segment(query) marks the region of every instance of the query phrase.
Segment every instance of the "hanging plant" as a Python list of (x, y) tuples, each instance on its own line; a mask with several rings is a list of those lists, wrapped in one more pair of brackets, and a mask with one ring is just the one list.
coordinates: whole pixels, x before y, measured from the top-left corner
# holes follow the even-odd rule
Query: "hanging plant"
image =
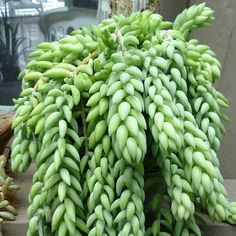
[(207, 26), (213, 19), (213, 11), (201, 3), (183, 11), (173, 23), (164, 21), (161, 16), (148, 11), (132, 13), (130, 17), (118, 16), (105, 20), (99, 25), (92, 25), (92, 31), (83, 28), (60, 40), (52, 43), (45, 42), (38, 45), (38, 49), (29, 56), (33, 59), (19, 76), (23, 89), (15, 104), (16, 115), (13, 124), (15, 138), (13, 142), (12, 163), (13, 170), (20, 172), (26, 171), (33, 160), (38, 168), (33, 177), (33, 183), (29, 196), (30, 205), (28, 209), (29, 223), (28, 235), (72, 235), (119, 235), (152, 235), (171, 236), (202, 235), (196, 221), (199, 217), (199, 212), (205, 211), (213, 221), (236, 222), (236, 204), (228, 201), (227, 195), (219, 169), (219, 162), (217, 158), (221, 136), (225, 131), (222, 121), (228, 119), (221, 109), (229, 106), (227, 99), (213, 87), (213, 83), (220, 78), (220, 64), (212, 50), (194, 39), (189, 40), (189, 33), (201, 26)]

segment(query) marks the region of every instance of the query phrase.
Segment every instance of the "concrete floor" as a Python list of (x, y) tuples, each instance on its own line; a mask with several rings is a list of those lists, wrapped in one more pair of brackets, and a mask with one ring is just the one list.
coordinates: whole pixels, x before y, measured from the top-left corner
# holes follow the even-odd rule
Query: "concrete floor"
[[(15, 179), (17, 183), (21, 188), (18, 192), (17, 197), (17, 209), (18, 213), (16, 221), (5, 221), (3, 224), (3, 236), (25, 236), (26, 234), (28, 221), (27, 218), (28, 197), (29, 189), (31, 185), (32, 176), (36, 167), (32, 166), (25, 174), (15, 175)], [(209, 223), (208, 225), (200, 226), (203, 232), (203, 236), (236, 236), (236, 226), (231, 226), (227, 224), (217, 224)], [(227, 190), (229, 194), (230, 199), (236, 201), (236, 180), (225, 180), (225, 185)]]

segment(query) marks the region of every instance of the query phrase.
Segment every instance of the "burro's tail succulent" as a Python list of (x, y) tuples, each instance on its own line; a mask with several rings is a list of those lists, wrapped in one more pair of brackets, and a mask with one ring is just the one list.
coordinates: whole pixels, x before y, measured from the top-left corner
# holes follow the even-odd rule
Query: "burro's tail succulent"
[(29, 197), (29, 206), (28, 211), (29, 221), (28, 236), (70, 236), (84, 235), (135, 236), (149, 235), (158, 236), (200, 236), (201, 232), (197, 224), (200, 212), (207, 212), (212, 221), (223, 221), (236, 224), (236, 203), (229, 202), (220, 171), (217, 155), (220, 145), (221, 136), (225, 132), (223, 121), (228, 119), (221, 109), (228, 107), (227, 99), (212, 86), (220, 77), (220, 62), (216, 59), (215, 54), (207, 45), (203, 45), (194, 39), (189, 40), (190, 33), (199, 27), (209, 25), (213, 18), (213, 11), (204, 4), (192, 6), (181, 13), (173, 23), (163, 20), (161, 16), (148, 11), (132, 13), (129, 17), (116, 16), (88, 29), (83, 27), (58, 41), (41, 43), (30, 56), (32, 60), (21, 73), (18, 78), (22, 81), (22, 91), (19, 98), (15, 101), (14, 138), (11, 157), (13, 171), (25, 172), (33, 160), (37, 167)]

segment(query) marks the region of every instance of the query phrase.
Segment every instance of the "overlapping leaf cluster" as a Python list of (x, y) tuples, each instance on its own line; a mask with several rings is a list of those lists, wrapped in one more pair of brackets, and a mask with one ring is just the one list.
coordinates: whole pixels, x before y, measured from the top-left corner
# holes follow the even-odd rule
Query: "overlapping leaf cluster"
[(29, 197), (29, 224), (28, 235), (56, 235), (61, 236), (90, 235), (131, 235), (135, 236), (150, 235), (173, 236), (202, 235), (195, 221), (199, 211), (205, 210), (212, 220), (234, 223), (236, 219), (236, 204), (228, 201), (217, 159), (221, 136), (224, 131), (223, 120), (227, 120), (227, 116), (222, 112), (222, 108), (228, 107), (228, 102), (222, 94), (211, 85), (220, 78), (220, 64), (209, 47), (189, 38), (191, 31), (199, 27), (208, 25), (213, 19), (213, 11), (202, 4), (185, 10), (177, 17), (174, 23), (163, 21), (161, 16), (147, 11), (133, 13), (130, 17), (116, 16), (92, 27), (92, 31), (83, 28), (57, 42), (41, 43), (36, 51), (31, 54), (32, 60), (19, 77), (22, 81), (22, 91), (15, 103), (16, 115), (13, 124), (16, 139), (13, 143), (12, 168), (16, 171), (25, 171), (33, 160), (37, 167)]
[(19, 190), (19, 186), (18, 185), (14, 183), (13, 178), (8, 176), (6, 173), (7, 157), (4, 155), (0, 155), (0, 224), (1, 222), (2, 224), (3, 220), (15, 220), (17, 213), (15, 208), (12, 204), (12, 200), (13, 201), (17, 190)]

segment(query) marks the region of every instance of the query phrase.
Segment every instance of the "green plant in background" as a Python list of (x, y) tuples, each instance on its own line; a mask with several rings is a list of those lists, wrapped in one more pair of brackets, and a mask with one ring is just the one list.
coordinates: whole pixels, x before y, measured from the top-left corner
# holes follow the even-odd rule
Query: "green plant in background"
[(9, 17), (7, 11), (7, 4), (6, 6), (7, 1), (4, 1), (5, 8), (5, 12), (1, 11), (0, 26), (1, 27), (0, 34), (0, 70), (3, 81), (12, 81), (16, 80), (20, 70), (18, 63), (18, 59), (21, 54), (26, 50), (22, 48), (22, 44), (25, 39), (25, 38), (20, 37), (17, 35), (19, 26), (18, 22), (17, 24), (10, 23)]
[(0, 223), (4, 220), (15, 220), (15, 217), (17, 213), (15, 208), (11, 205), (10, 201), (14, 198), (15, 191), (19, 189), (19, 186), (14, 183), (12, 178), (8, 176), (7, 175), (5, 171), (7, 160), (7, 159), (4, 155), (0, 155)]
[(12, 145), (12, 170), (20, 172), (26, 171), (33, 160), (38, 168), (33, 177), (33, 183), (29, 196), (30, 205), (28, 209), (29, 223), (28, 235), (72, 235), (119, 235), (153, 235), (170, 236), (201, 235), (197, 222), (200, 212), (205, 211), (213, 221), (236, 222), (236, 203), (229, 202), (220, 172), (217, 156), (224, 127), (222, 121), (228, 117), (222, 112), (222, 108), (228, 107), (227, 99), (213, 87), (213, 83), (220, 78), (220, 64), (212, 50), (194, 39), (188, 39), (192, 30), (208, 25), (213, 19), (213, 11), (201, 3), (183, 11), (173, 23), (164, 21), (161, 16), (148, 11), (133, 13), (130, 17), (118, 16), (105, 20), (98, 26), (92, 25), (92, 32), (85, 28), (73, 32), (71, 36), (66, 37), (57, 42), (39, 44), (38, 49), (30, 55), (33, 59), (19, 76), (23, 85), (23, 90), (15, 103), (16, 115), (13, 124), (15, 138)]

